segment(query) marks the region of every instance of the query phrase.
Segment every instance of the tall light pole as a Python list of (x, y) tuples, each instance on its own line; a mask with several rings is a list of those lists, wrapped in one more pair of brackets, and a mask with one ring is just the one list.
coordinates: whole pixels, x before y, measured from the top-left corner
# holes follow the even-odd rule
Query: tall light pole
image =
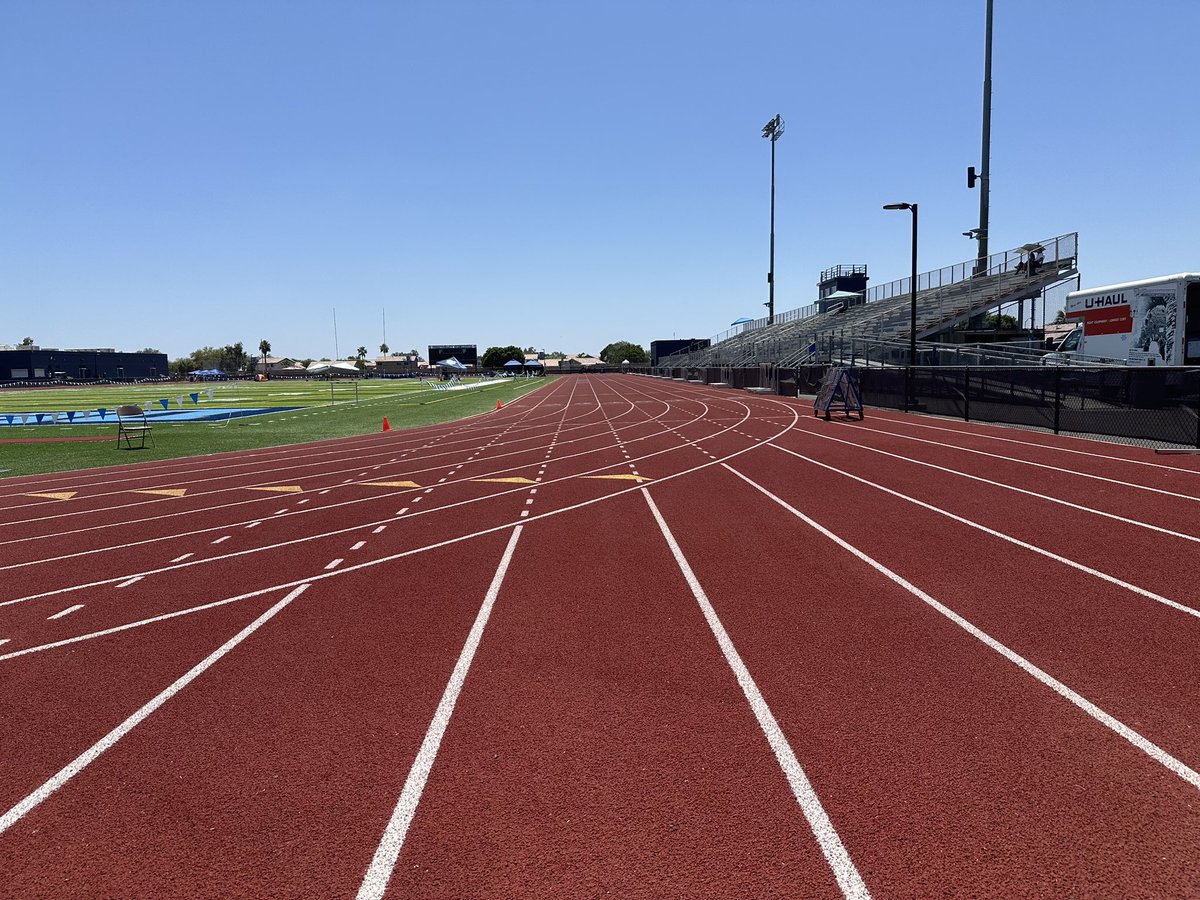
[(912, 382), (912, 369), (917, 363), (917, 310), (918, 244), (918, 203), (896, 203), (883, 206), (884, 210), (910, 210), (912, 215), (911, 262), (910, 285), (910, 332), (909, 389), (907, 393), (910, 399), (915, 399)]
[(781, 117), (778, 113), (774, 118), (768, 121), (762, 130), (762, 137), (771, 140), (771, 201), (770, 224), (770, 259), (768, 276), (769, 298), (767, 303), (768, 311), (768, 325), (774, 324), (774, 265), (775, 231), (774, 227), (775, 215), (775, 143), (784, 132), (785, 126)]
[(974, 231), (978, 242), (978, 251), (975, 275), (987, 274), (990, 188), (990, 150), (992, 73), (993, 0), (986, 0), (985, 45), (985, 58), (983, 92), (982, 146), (979, 173), (972, 167), (968, 167), (968, 187), (973, 188), (978, 180), (980, 189), (979, 227)]

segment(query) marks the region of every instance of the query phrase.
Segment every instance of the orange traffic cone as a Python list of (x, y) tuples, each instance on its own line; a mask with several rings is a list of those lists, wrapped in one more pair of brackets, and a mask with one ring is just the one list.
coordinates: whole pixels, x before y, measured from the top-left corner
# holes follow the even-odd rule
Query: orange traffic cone
[(391, 430), (389, 422), (387, 417), (383, 417), (383, 422), (382, 431), (387, 432)]
[(497, 400), (496, 407), (497, 411), (503, 408), (503, 403), (499, 400)]

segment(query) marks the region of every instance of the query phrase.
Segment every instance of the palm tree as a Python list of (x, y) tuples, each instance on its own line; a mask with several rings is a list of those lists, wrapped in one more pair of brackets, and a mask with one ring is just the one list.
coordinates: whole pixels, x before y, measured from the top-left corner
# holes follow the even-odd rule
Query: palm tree
[(385, 355), (389, 352), (389, 347), (387, 343), (381, 343), (380, 347), (380, 351), (381, 355)]
[(265, 375), (267, 368), (267, 362), (266, 364), (267, 356), (271, 350), (271, 343), (265, 338), (260, 341), (259, 348), (263, 361), (263, 372)]
[(361, 371), (365, 371), (365, 359), (367, 355), (367, 348), (364, 346), (359, 346), (356, 351), (357, 366)]

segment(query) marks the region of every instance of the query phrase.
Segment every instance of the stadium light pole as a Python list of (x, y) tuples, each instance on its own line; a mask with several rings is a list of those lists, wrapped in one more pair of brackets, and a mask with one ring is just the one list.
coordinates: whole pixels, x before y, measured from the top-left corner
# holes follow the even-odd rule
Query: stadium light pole
[(768, 308), (768, 325), (774, 324), (774, 265), (775, 231), (774, 227), (775, 217), (775, 143), (785, 130), (784, 122), (778, 113), (774, 118), (768, 121), (762, 128), (762, 137), (771, 140), (771, 197), (770, 220), (770, 254), (768, 278), (769, 291)]
[(910, 210), (912, 215), (911, 262), (910, 287), (910, 360), (909, 364), (910, 376), (909, 380), (910, 386), (908, 393), (910, 399), (915, 399), (912, 388), (911, 371), (917, 361), (916, 349), (917, 337), (917, 308), (918, 224), (918, 203), (895, 203), (884, 205), (884, 210)]

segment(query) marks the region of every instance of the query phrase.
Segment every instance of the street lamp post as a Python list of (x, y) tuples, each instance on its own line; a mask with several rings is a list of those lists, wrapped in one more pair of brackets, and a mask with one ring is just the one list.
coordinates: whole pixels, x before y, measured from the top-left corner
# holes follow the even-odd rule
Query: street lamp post
[(762, 137), (771, 140), (771, 201), (770, 224), (770, 256), (768, 277), (769, 297), (767, 304), (768, 310), (768, 325), (774, 324), (774, 265), (775, 231), (774, 227), (775, 215), (775, 143), (784, 131), (786, 125), (778, 113), (774, 118), (768, 121), (762, 128)]
[(896, 203), (884, 205), (885, 210), (910, 210), (912, 215), (911, 263), (910, 284), (910, 348), (908, 401), (913, 400), (912, 369), (917, 363), (917, 308), (918, 222), (918, 203)]

